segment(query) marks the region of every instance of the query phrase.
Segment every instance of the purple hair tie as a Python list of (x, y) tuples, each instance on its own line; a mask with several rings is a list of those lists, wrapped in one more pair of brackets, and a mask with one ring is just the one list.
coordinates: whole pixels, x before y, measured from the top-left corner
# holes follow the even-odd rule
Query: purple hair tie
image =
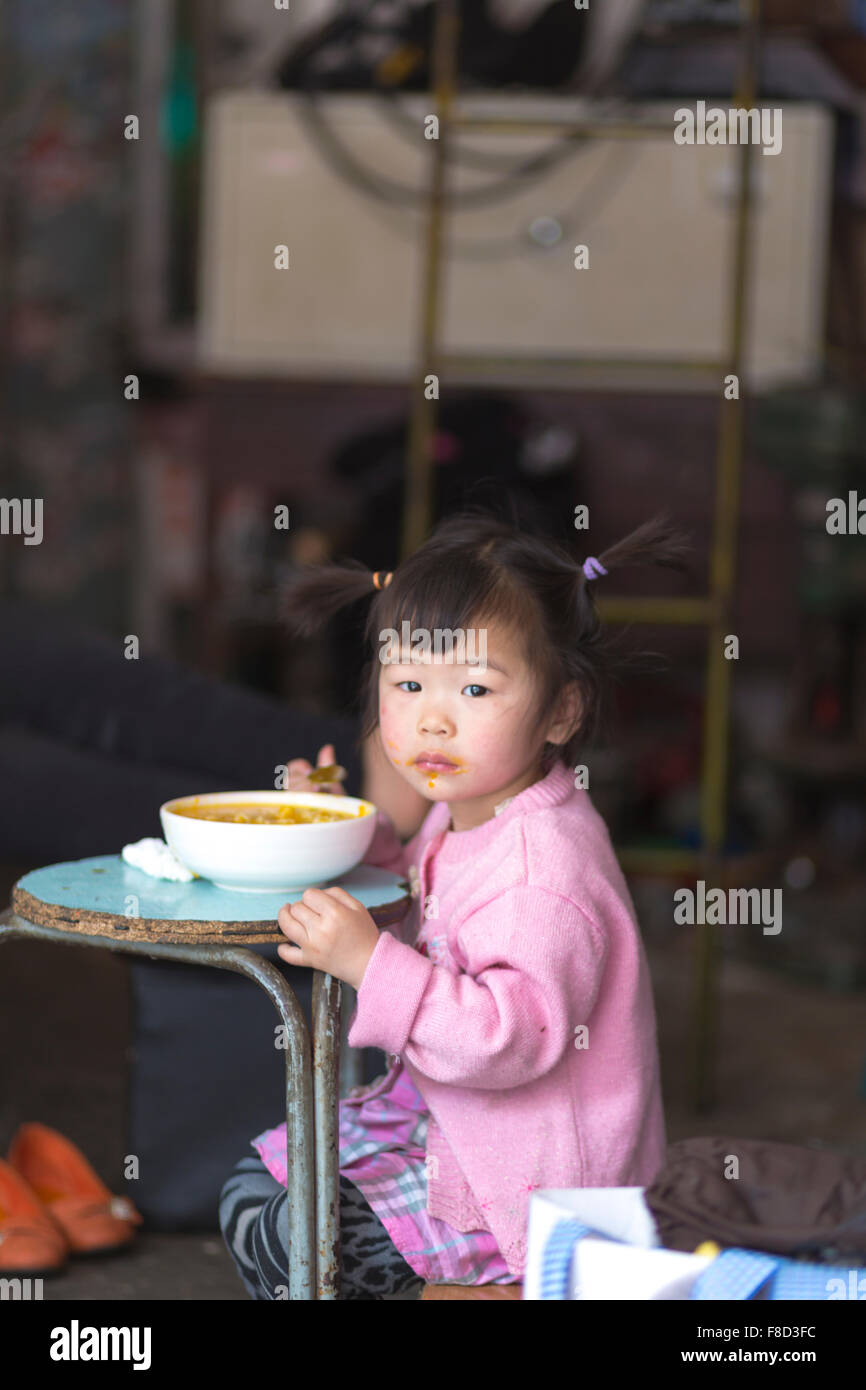
[(595, 557), (588, 557), (583, 565), (583, 570), (587, 580), (594, 580), (602, 575), (606, 575), (608, 572)]

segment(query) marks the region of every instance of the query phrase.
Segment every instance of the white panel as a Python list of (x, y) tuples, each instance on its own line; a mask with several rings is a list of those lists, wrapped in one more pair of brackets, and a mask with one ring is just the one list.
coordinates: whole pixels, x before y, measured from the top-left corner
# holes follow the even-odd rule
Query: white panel
[[(560, 358), (571, 354), (693, 360), (723, 357), (729, 308), (728, 284), (740, 149), (735, 147), (675, 145), (673, 102), (641, 106), (645, 118), (668, 123), (671, 138), (586, 141), (547, 174), (488, 207), (454, 213), (449, 220), (450, 249), (445, 270), (442, 343), (446, 352)], [(204, 194), (201, 365), (227, 373), (407, 380), (415, 365), (418, 335), (423, 216), (376, 202), (333, 172), (299, 118), (295, 95), (233, 93), (217, 97), (209, 111)], [(746, 379), (755, 388), (812, 378), (820, 371), (833, 126), (824, 109), (806, 104), (783, 108), (783, 147), (776, 156), (753, 149), (752, 164), (757, 195)], [(327, 118), (372, 172), (424, 189), (431, 144), (397, 134), (365, 95), (326, 98)], [(462, 100), (466, 114), (539, 117), (587, 114), (589, 104), (558, 99), (487, 97)], [(550, 135), (476, 135), (464, 138), (474, 149), (524, 157), (549, 145)], [(533, 243), (527, 229), (539, 217), (558, 218), (564, 235), (552, 249)], [(573, 268), (576, 243), (589, 245), (590, 269)], [(289, 246), (290, 269), (274, 269), (274, 246)], [(460, 188), (498, 177), (463, 169)], [(428, 97), (407, 102), (420, 121), (429, 108)], [(483, 378), (508, 380), (509, 372), (495, 368)], [(472, 257), (454, 251), (454, 245), (475, 247)]]

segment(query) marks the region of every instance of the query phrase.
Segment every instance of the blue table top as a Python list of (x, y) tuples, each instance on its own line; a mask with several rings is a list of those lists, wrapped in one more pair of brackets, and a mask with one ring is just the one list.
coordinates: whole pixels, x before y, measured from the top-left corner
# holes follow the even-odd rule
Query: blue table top
[[(274, 922), (283, 904), (301, 899), (304, 889), (277, 893), (233, 892), (217, 888), (205, 878), (182, 883), (158, 879), (126, 863), (119, 854), (51, 864), (24, 875), (15, 886), (43, 903), (119, 917), (132, 914), (141, 919), (195, 922)], [(406, 896), (405, 880), (395, 874), (362, 864), (333, 881), (372, 911), (377, 907), (398, 902)]]

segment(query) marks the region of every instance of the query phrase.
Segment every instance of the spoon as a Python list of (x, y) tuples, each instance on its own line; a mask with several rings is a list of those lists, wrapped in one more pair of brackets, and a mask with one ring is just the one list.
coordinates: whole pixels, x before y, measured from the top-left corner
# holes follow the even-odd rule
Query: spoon
[(347, 775), (347, 770), (343, 767), (335, 764), (331, 764), (314, 769), (308, 776), (307, 780), (315, 784), (326, 784), (344, 781)]

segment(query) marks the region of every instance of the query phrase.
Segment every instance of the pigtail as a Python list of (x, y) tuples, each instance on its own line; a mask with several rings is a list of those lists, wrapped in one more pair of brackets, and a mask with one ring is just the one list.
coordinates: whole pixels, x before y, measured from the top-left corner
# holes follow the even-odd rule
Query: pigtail
[(596, 556), (587, 558), (575, 573), (576, 630), (579, 634), (578, 646), (571, 656), (571, 673), (580, 679), (585, 704), (580, 740), (592, 741), (609, 733), (613, 687), (630, 675), (658, 672), (664, 668), (665, 660), (660, 652), (632, 647), (631, 624), (614, 631), (601, 622), (595, 602), (598, 583), (605, 584), (605, 574), (636, 564), (648, 563), (683, 572), (688, 570), (687, 559), (693, 549), (689, 536), (675, 528), (666, 513), (659, 513)]
[(659, 513), (599, 555), (599, 561), (608, 572), (635, 563), (650, 563), (681, 571), (687, 570), (686, 559), (692, 548), (688, 537), (682, 532), (676, 530), (665, 513)]
[(282, 621), (289, 631), (302, 636), (308, 636), (317, 632), (326, 621), (343, 608), (356, 601), (376, 594), (373, 573), (361, 562), (349, 559), (340, 564), (329, 564), (303, 568), (290, 576), (282, 588), (279, 601), (279, 610)]

